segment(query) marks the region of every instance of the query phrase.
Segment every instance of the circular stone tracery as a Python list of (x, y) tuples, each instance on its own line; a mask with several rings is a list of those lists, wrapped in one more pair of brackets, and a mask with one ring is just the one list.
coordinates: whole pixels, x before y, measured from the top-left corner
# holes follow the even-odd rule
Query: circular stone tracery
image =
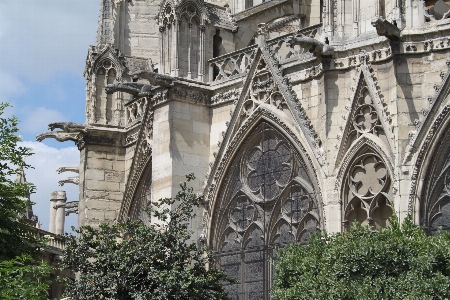
[(285, 186), (289, 181), (292, 168), (290, 163), (291, 157), (291, 153), (286, 144), (273, 134), (270, 134), (263, 139), (257, 142), (248, 156), (247, 165), (247, 182), (250, 190), (259, 196), (263, 200), (271, 200), (278, 196), (281, 188)]

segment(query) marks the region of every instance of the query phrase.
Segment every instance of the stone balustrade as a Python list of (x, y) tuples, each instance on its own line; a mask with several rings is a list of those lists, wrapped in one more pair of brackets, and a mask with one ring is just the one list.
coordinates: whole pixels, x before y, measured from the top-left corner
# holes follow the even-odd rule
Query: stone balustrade
[(240, 77), (246, 75), (249, 70), (254, 58), (255, 53), (256, 45), (253, 45), (234, 52), (217, 57), (213, 59), (209, 60), (209, 82), (213, 83), (217, 83), (222, 82)]

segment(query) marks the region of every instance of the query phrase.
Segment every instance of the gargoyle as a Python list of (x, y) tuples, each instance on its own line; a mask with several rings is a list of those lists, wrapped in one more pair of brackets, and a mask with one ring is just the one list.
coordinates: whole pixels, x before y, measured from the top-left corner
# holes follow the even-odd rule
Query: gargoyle
[(54, 129), (60, 129), (64, 132), (68, 133), (75, 132), (79, 133), (80, 132), (85, 132), (86, 128), (86, 126), (85, 125), (73, 122), (56, 122), (48, 124), (48, 128), (49, 130), (54, 131)]
[(377, 17), (377, 18), (372, 19), (371, 24), (376, 28), (378, 35), (384, 36), (390, 39), (390, 40), (397, 41), (400, 39), (400, 35), (401, 31), (398, 27), (386, 20), (382, 18)]
[(110, 84), (105, 87), (106, 94), (112, 94), (118, 91), (121, 91), (132, 95), (136, 97), (141, 97), (150, 96), (153, 86), (151, 85), (141, 83), (133, 82), (128, 82), (124, 83), (120, 83)]
[(79, 167), (77, 166), (72, 166), (68, 167), (61, 167), (56, 170), (58, 174), (61, 174), (63, 172), (72, 172), (79, 173)]
[(134, 72), (129, 75), (133, 76), (133, 81), (137, 81), (139, 79), (145, 79), (149, 81), (149, 82), (152, 86), (156, 86), (169, 87), (174, 85), (173, 81), (174, 81), (173, 77), (166, 75), (153, 72), (149, 70), (139, 70), (141, 71)]
[(286, 40), (286, 44), (288, 47), (292, 47), (296, 45), (298, 45), (311, 53), (315, 55), (321, 55), (328, 56), (333, 54), (334, 52), (334, 47), (313, 38), (302, 35), (304, 34), (299, 33), (295, 36), (291, 36)]
[(77, 185), (79, 184), (79, 176), (75, 176), (77, 177), (71, 177), (65, 178), (61, 180), (58, 181), (59, 186), (64, 186), (65, 183), (71, 183)]
[(49, 132), (43, 133), (36, 136), (36, 140), (40, 142), (47, 138), (53, 138), (59, 142), (72, 141), (76, 143), (78, 142), (80, 137), (80, 133), (68, 133), (61, 131), (51, 131)]
[[(50, 123), (48, 127), (49, 127), (50, 132), (43, 133), (36, 136), (36, 140), (40, 142), (47, 138), (53, 138), (60, 142), (69, 141), (73, 141), (77, 144), (82, 136), (86, 131), (86, 126), (84, 125), (72, 122), (58, 122), (54, 123)], [(56, 128), (61, 129), (60, 131), (52, 131)]]
[(72, 202), (67, 202), (64, 204), (54, 206), (54, 209), (57, 209), (61, 207), (65, 208), (65, 216), (67, 216), (71, 214), (72, 213), (78, 213), (78, 207), (79, 201), (70, 201)]

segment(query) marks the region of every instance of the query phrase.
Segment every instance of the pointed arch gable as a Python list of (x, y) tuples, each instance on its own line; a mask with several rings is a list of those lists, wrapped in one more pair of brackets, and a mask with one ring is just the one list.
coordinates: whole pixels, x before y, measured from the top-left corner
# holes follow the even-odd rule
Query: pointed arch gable
[[(383, 100), (380, 96), (373, 78), (374, 74), (370, 73), (370, 66), (364, 63), (359, 68), (359, 72), (356, 78), (356, 88), (352, 87), (353, 93), (351, 106), (347, 115), (345, 118), (347, 120), (344, 129), (343, 135), (335, 162), (335, 166), (338, 166), (346, 153), (355, 141), (355, 134), (356, 139), (365, 131), (369, 132), (377, 136), (377, 131), (382, 130), (383, 137), (387, 140), (382, 142), (389, 148), (389, 152), (393, 156), (394, 143), (394, 139), (390, 122), (390, 118), (387, 114), (384, 106), (383, 105)], [(373, 128), (366, 128), (361, 131), (358, 125), (358, 116), (363, 117), (365, 113), (366, 115), (368, 110), (374, 109), (369, 113), (371, 117), (377, 117), (371, 121)], [(370, 98), (369, 104), (365, 98), (368, 94)]]
[[(313, 159), (314, 155), (303, 146), (305, 142), (300, 140), (291, 128), (284, 122), (282, 118), (264, 106), (260, 106), (244, 123), (225, 149), (223, 155), (220, 160), (215, 160), (219, 163), (215, 170), (213, 180), (204, 194), (206, 202), (209, 204), (208, 210), (207, 235), (210, 246), (214, 243), (212, 239), (214, 235), (211, 231), (213, 221), (212, 216), (218, 207), (218, 198), (221, 187), (220, 183), (224, 180), (226, 174), (231, 167), (233, 159), (238, 153), (248, 137), (261, 122), (266, 122), (281, 134), (296, 150), (301, 156), (306, 165), (315, 190), (317, 194), (317, 201), (321, 206), (322, 200), (322, 192), (320, 187), (323, 186), (322, 179), (318, 172), (321, 170), (317, 161)], [(320, 214), (322, 214), (322, 208), (319, 207)], [(323, 223), (323, 218), (321, 222)]]
[[(141, 184), (147, 185), (151, 189), (151, 181), (146, 184), (144, 176), (146, 174), (151, 174), (152, 147), (153, 141), (153, 111), (151, 105), (147, 105), (146, 109), (140, 128), (132, 162), (126, 184), (124, 196), (118, 216), (118, 221), (123, 221), (130, 216), (132, 206), (140, 186)], [(146, 170), (150, 170), (147, 173)]]
[(390, 175), (393, 180), (397, 177), (395, 172), (393, 163), (391, 159), (393, 157), (391, 154), (390, 149), (384, 146), (383, 142), (378, 138), (374, 136), (368, 135), (363, 135), (350, 147), (341, 161), (340, 167), (338, 170), (336, 179), (335, 184), (335, 191), (339, 191), (342, 185), (342, 181), (344, 176), (348, 170), (350, 164), (355, 156), (365, 147), (367, 147), (378, 153), (389, 167)]

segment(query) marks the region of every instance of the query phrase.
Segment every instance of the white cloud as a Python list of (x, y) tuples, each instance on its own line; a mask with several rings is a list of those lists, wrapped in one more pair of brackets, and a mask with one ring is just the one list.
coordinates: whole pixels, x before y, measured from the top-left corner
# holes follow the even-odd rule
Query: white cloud
[[(37, 188), (36, 193), (31, 195), (31, 200), (36, 203), (33, 208), (34, 214), (38, 216), (44, 230), (48, 230), (49, 226), (50, 196), (53, 191), (62, 190), (66, 191), (68, 201), (79, 201), (79, 196), (78, 186), (71, 184), (67, 184), (61, 187), (57, 184), (59, 180), (67, 177), (78, 176), (74, 173), (67, 173), (57, 174), (56, 170), (60, 167), (65, 166), (75, 166), (79, 165), (80, 154), (76, 147), (72, 147), (57, 149), (38, 142), (25, 141), (20, 143), (20, 146), (32, 148), (34, 154), (26, 160), (34, 169), (26, 170), (26, 177), (27, 181), (33, 183)], [(70, 226), (77, 226), (77, 215), (71, 215), (66, 218), (66, 231), (70, 231)]]
[(12, 1), (0, 1), (0, 68), (12, 73), (24, 75), (34, 80), (44, 80), (60, 72), (82, 73), (89, 43), (94, 44), (95, 40), (100, 1), (88, 0), (16, 0)]
[(30, 133), (36, 134), (48, 131), (48, 124), (52, 122), (62, 122), (68, 119), (61, 113), (57, 111), (52, 109), (48, 109), (44, 107), (38, 107), (36, 108), (27, 108), (23, 110), (24, 114), (23, 120), (20, 124), (20, 128), (24, 131)]

